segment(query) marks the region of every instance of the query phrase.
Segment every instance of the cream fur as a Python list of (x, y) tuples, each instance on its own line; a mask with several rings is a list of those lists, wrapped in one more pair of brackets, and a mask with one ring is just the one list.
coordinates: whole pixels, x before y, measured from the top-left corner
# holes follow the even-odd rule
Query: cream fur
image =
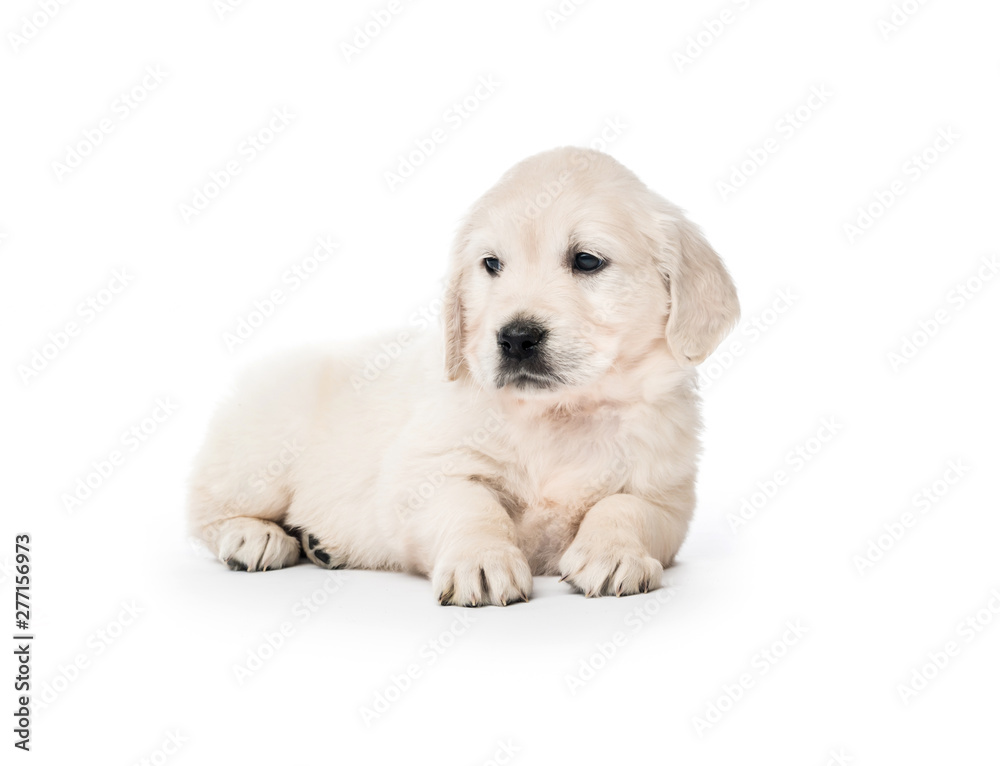
[[(586, 595), (625, 595), (656, 588), (686, 535), (694, 505), (700, 422), (693, 366), (706, 358), (736, 322), (739, 310), (735, 290), (723, 264), (694, 225), (612, 158), (592, 150), (565, 148), (542, 153), (517, 164), (471, 208), (453, 246), (441, 336), (432, 333), (407, 348), (377, 379), (358, 385), (365, 360), (384, 338), (334, 352), (302, 352), (251, 370), (230, 402), (219, 410), (197, 462), (190, 495), (191, 528), (226, 562), (251, 571), (288, 566), (300, 558), (300, 539), (309, 558), (322, 566), (405, 570), (428, 575), (439, 601), (463, 605), (504, 604), (529, 597), (532, 574), (560, 574)], [(546, 347), (563, 383), (546, 389), (496, 388), (497, 330), (519, 312), (539, 318), (548, 328)], [(580, 250), (599, 255), (610, 264), (595, 274), (574, 273), (567, 259)], [(494, 278), (482, 267), (484, 257), (499, 257), (504, 269)]]

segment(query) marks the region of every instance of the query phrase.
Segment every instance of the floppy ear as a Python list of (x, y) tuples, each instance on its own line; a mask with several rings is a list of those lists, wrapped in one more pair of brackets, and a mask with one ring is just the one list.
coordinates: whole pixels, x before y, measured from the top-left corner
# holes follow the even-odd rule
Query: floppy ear
[(731, 330), (739, 318), (739, 306), (736, 291), (731, 278), (720, 258), (706, 240), (698, 227), (686, 219), (680, 211), (672, 206), (663, 224), (666, 228), (665, 243), (659, 258), (659, 266), (668, 282), (671, 304), (666, 326), (666, 340), (678, 362), (684, 365), (697, 365), (706, 359)]
[(454, 268), (447, 281), (442, 312), (445, 337), (445, 367), (448, 380), (456, 380), (460, 375), (464, 360), (462, 348), (464, 321), (461, 294), (462, 273), (460, 269)]

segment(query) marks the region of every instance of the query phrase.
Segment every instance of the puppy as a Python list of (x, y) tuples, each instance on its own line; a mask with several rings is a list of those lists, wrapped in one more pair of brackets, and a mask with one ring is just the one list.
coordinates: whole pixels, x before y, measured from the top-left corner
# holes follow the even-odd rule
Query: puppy
[(694, 370), (729, 332), (740, 314), (736, 293), (725, 267), (696, 226), (613, 158), (595, 151), (563, 147), (531, 157), (509, 170), (469, 211), (454, 242), (442, 316), (443, 330), (399, 347), (400, 354), (374, 376), (370, 358), (384, 338), (333, 353), (305, 353), (269, 363), (247, 374), (234, 398), (218, 412), (196, 464), (190, 494), (191, 528), (234, 570), (260, 571), (293, 565), (302, 553), (319, 566), (400, 570), (428, 575), (439, 603), (467, 606), (504, 605), (529, 598), (533, 575), (559, 575), (588, 596), (636, 594), (657, 587), (684, 539), (694, 507), (700, 422)]

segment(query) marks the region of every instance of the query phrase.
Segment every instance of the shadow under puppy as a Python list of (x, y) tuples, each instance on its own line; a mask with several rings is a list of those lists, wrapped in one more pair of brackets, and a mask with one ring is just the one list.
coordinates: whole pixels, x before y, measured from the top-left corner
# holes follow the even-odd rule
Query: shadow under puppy
[(292, 565), (303, 554), (320, 566), (403, 570), (428, 575), (440, 603), (461, 605), (508, 604), (530, 596), (533, 574), (558, 574), (588, 596), (635, 594), (657, 586), (684, 539), (694, 507), (700, 423), (695, 367), (711, 353), (739, 318), (738, 300), (730, 276), (697, 227), (610, 156), (590, 150), (563, 147), (528, 158), (511, 169), (472, 206), (454, 241), (440, 333), (428, 332), (406, 347), (378, 376), (361, 374), (385, 337), (329, 352), (299, 352), (252, 369), (215, 417), (193, 473), (189, 507), (192, 529), (230, 567), (255, 572)]

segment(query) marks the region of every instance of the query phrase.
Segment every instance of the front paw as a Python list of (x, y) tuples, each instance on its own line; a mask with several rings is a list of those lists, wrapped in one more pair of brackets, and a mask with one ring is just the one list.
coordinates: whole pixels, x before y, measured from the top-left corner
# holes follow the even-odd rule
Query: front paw
[(623, 596), (636, 594), (660, 587), (663, 569), (661, 563), (650, 555), (636, 542), (576, 539), (561, 558), (559, 565), (562, 580), (567, 581), (588, 597), (607, 595)]
[(516, 547), (511, 545), (483, 550), (472, 550), (448, 556), (435, 566), (431, 578), (435, 594), (442, 605), (472, 606), (493, 605), (505, 606), (518, 601), (527, 601), (532, 589), (532, 577), (530, 568), (524, 554)]

